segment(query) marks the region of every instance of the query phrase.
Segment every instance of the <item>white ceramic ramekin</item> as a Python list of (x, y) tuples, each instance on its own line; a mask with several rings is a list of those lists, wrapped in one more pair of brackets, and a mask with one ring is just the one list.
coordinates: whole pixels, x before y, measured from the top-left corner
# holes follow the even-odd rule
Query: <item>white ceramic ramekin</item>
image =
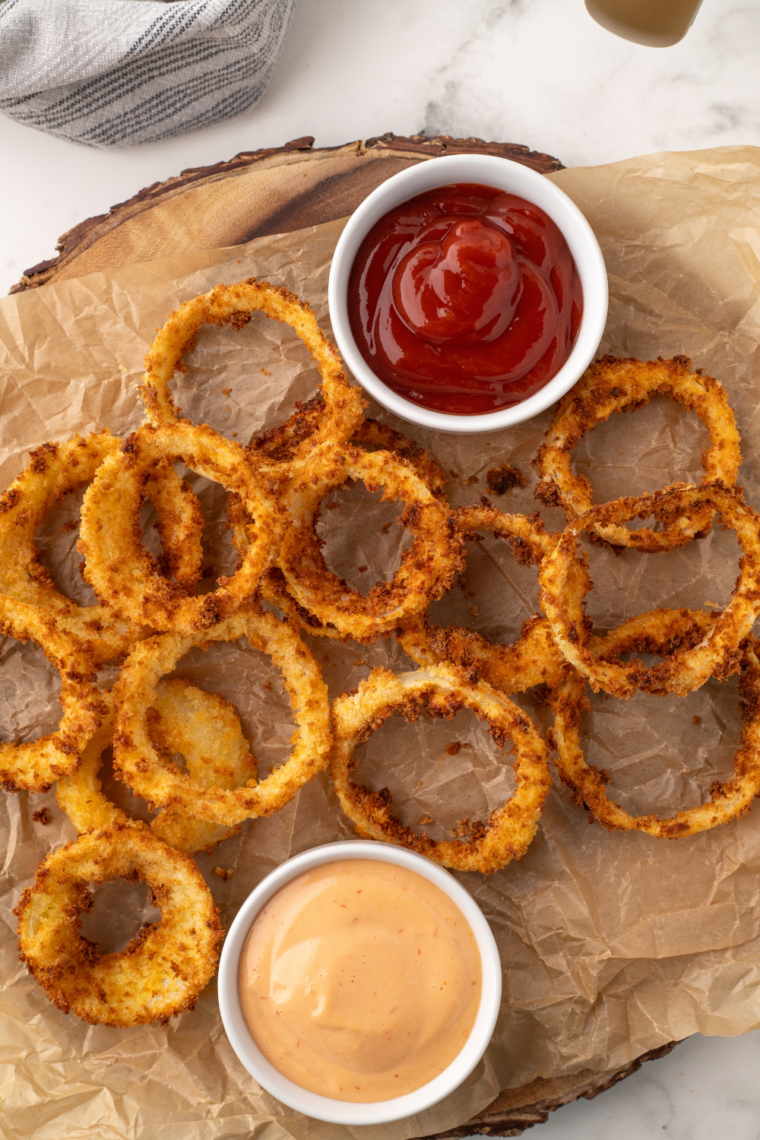
[[(450, 433), (472, 434), (496, 431), (530, 419), (553, 404), (574, 385), (595, 355), (605, 328), (608, 303), (607, 274), (601, 250), (588, 222), (573, 201), (551, 181), (524, 165), (492, 155), (453, 155), (422, 162), (386, 180), (365, 199), (350, 218), (338, 242), (331, 267), (328, 291), (330, 316), (335, 339), (346, 364), (360, 384), (379, 403), (408, 422)], [(425, 191), (438, 187), (462, 182), (489, 185), (524, 198), (543, 209), (561, 229), (575, 261), (583, 289), (583, 318), (575, 344), (563, 368), (541, 389), (523, 402), (496, 412), (467, 416), (436, 412), (410, 402), (386, 386), (366, 363), (353, 337), (348, 316), (347, 297), (349, 275), (358, 249), (369, 230), (391, 209)]]
[[(265, 878), (246, 900), (235, 919), (225, 941), (219, 965), (218, 990), (222, 1022), (233, 1049), (244, 1066), (260, 1085), (286, 1105), (308, 1116), (331, 1123), (353, 1125), (386, 1123), (419, 1113), (440, 1101), (461, 1084), (479, 1062), (491, 1038), (500, 1006), (502, 977), (499, 953), (489, 925), (472, 897), (453, 876), (429, 860), (397, 846), (371, 841), (347, 841), (313, 848), (287, 861)], [(365, 1104), (339, 1101), (307, 1091), (286, 1078), (265, 1058), (251, 1037), (242, 1014), (238, 997), (238, 965), (245, 938), (258, 912), (279, 889), (296, 876), (321, 865), (346, 859), (362, 859), (389, 862), (419, 874), (439, 887), (460, 909), (472, 928), (480, 952), (482, 971), (482, 995), (474, 1026), (464, 1048), (446, 1070), (432, 1081), (411, 1093), (385, 1101)]]

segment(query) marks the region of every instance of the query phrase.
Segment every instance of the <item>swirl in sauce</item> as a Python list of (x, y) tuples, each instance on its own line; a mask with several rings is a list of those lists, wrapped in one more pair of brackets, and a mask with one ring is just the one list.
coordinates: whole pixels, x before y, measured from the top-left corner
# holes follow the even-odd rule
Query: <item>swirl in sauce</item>
[(461, 1051), (474, 1025), (481, 996), (481, 965), (477, 943), (467, 920), (444, 892), (417, 873), (380, 860), (337, 861), (303, 873), (281, 889), (258, 914), (246, 939), (239, 964), (238, 985), (242, 1012), (251, 1035), (262, 1053), (280, 1072), (302, 1088), (340, 1101), (383, 1102), (415, 1090), (442, 1073)]
[(483, 414), (521, 402), (548, 383), (569, 357), (582, 317), (582, 291), (575, 263), (560, 229), (540, 208), (516, 196), (479, 184), (455, 184), (428, 191), (391, 210), (370, 230), (357, 253), (348, 282), (349, 321), (359, 350), (376, 375), (394, 391), (414, 403), (438, 411), (466, 415)]

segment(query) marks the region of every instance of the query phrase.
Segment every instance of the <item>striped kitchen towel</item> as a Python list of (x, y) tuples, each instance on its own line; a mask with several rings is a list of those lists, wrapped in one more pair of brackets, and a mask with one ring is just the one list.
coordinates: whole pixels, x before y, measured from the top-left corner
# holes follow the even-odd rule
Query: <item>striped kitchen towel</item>
[(93, 147), (123, 146), (153, 141), (201, 128), (240, 113), (255, 104), (264, 92), (288, 27), (295, 0), (0, 0), (0, 111), (28, 126)]

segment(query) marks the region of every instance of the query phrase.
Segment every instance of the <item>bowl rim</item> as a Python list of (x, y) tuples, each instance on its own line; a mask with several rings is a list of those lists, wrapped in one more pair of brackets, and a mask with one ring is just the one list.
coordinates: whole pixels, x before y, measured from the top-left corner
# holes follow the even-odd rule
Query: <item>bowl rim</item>
[[(536, 416), (557, 401), (575, 384), (593, 359), (603, 336), (608, 310), (608, 284), (606, 268), (600, 246), (586, 218), (570, 197), (547, 177), (519, 163), (498, 156), (478, 154), (457, 154), (426, 160), (392, 176), (370, 193), (351, 215), (337, 242), (329, 275), (328, 300), (331, 323), (337, 345), (350, 372), (377, 402), (408, 422), (449, 433), (478, 434), (500, 430)], [(412, 403), (386, 386), (365, 361), (355, 342), (348, 318), (346, 297), (349, 274), (360, 243), (375, 223), (391, 209), (422, 192), (457, 182), (478, 182), (523, 196), (545, 211), (561, 229), (576, 263), (583, 287), (584, 309), (580, 328), (568, 360), (544, 387), (517, 405), (481, 415), (462, 416), (434, 411)]]
[[(481, 1059), (490, 1041), (499, 1012), (502, 986), (502, 969), (495, 938), (477, 902), (452, 874), (425, 857), (398, 846), (370, 840), (348, 840), (318, 846), (296, 855), (271, 871), (244, 901), (227, 934), (219, 963), (218, 998), (223, 1025), (232, 1048), (243, 1065), (265, 1090), (287, 1106), (314, 1118), (330, 1123), (349, 1125), (389, 1123), (421, 1112), (442, 1100), (467, 1078)], [(463, 1048), (447, 1068), (432, 1081), (405, 1095), (384, 1101), (364, 1103), (344, 1102), (305, 1090), (281, 1074), (258, 1049), (245, 1023), (238, 998), (237, 982), (239, 961), (245, 939), (257, 913), (280, 888), (303, 872), (328, 863), (358, 858), (392, 863), (420, 874), (441, 889), (460, 909), (471, 926), (481, 957), (482, 981), (481, 1000), (472, 1030)]]

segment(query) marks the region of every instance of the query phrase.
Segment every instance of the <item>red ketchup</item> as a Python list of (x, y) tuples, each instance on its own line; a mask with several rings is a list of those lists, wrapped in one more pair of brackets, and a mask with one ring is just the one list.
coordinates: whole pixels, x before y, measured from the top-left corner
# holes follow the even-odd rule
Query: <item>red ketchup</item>
[(388, 387), (411, 402), (436, 411), (467, 416), (488, 413), (519, 403), (543, 387), (560, 369), (570, 354), (582, 317), (582, 291), (577, 269), (561, 231), (540, 208), (517, 196), (480, 184), (455, 184), (424, 192), (388, 212), (368, 233), (358, 251), (349, 277), (348, 310), (353, 335), (364, 360)]

